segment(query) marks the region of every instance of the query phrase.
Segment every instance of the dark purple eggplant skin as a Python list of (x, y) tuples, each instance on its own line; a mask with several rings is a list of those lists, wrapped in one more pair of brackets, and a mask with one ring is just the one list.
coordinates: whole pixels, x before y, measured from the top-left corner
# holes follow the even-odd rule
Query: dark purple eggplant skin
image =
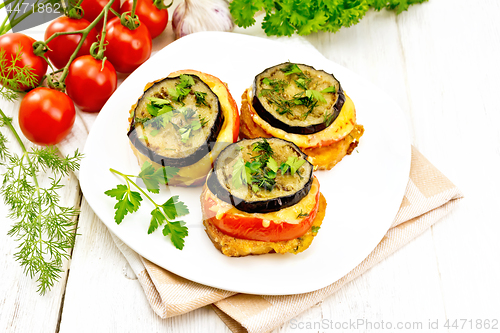
[[(291, 126), (276, 118), (264, 108), (264, 107), (257, 96), (257, 81), (260, 75), (272, 68), (283, 65), (282, 63), (268, 68), (263, 71), (255, 77), (252, 89), (253, 89), (253, 95), (252, 106), (260, 117), (272, 126), (283, 130), (288, 133), (299, 134), (304, 135), (313, 134), (321, 131), (328, 127), (326, 122), (307, 126)], [(338, 98), (333, 108), (334, 115), (330, 125), (333, 123), (340, 113), (346, 98), (339, 80), (337, 80), (333, 74), (328, 73), (323, 70), (317, 70), (321, 71), (327, 75), (333, 76), (339, 83)], [(302, 64), (296, 64), (298, 65), (302, 65), (314, 68), (313, 66)]]
[[(207, 186), (212, 193), (216, 195), (219, 199), (232, 205), (239, 210), (249, 213), (268, 213), (278, 211), (296, 204), (309, 193), (312, 185), (313, 177), (313, 167), (307, 159), (307, 157), (294, 143), (286, 141), (297, 149), (311, 166), (310, 170), (309, 179), (303, 188), (292, 194), (287, 196), (283, 196), (267, 200), (257, 201), (247, 201), (231, 194), (227, 187), (220, 183), (219, 179), (217, 178), (216, 173), (212, 171), (207, 179)], [(218, 166), (218, 158), (213, 166), (215, 170)], [(233, 143), (224, 149), (224, 150), (229, 148), (238, 143)], [(223, 156), (223, 151), (222, 153), (218, 156)]]
[[(128, 133), (128, 137), (133, 146), (141, 153), (146, 156), (152, 161), (162, 166), (167, 166), (181, 168), (191, 165), (197, 162), (210, 152), (215, 144), (216, 141), (225, 120), (218, 97), (216, 94), (219, 113), (218, 114), (205, 145), (200, 146), (193, 154), (183, 158), (173, 158), (164, 156), (156, 153), (143, 144), (141, 140), (138, 138), (137, 131), (135, 131), (135, 109)], [(173, 77), (169, 78), (166, 78), (156, 83), (146, 90), (139, 100), (137, 106), (141, 100), (149, 89), (151, 89), (154, 85), (159, 84), (165, 80), (179, 78), (177, 77)], [(200, 78), (195, 75), (189, 74), (196, 77), (201, 80), (200, 81), (204, 83)]]

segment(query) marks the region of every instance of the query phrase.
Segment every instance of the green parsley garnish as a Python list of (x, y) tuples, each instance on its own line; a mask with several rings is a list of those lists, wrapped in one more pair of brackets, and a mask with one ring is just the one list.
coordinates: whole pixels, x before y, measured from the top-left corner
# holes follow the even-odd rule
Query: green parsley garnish
[(321, 91), (321, 93), (336, 93), (336, 90), (335, 86), (330, 86), (326, 88)]
[(243, 158), (239, 158), (235, 163), (233, 166), (232, 174), (232, 178), (233, 186), (237, 189), (244, 185), (244, 184), (248, 184), (248, 179), (245, 166), (245, 162)]
[(358, 23), (370, 9), (379, 11), (383, 8), (394, 11), (398, 14), (408, 9), (410, 5), (421, 3), (427, 0), (404, 0), (338, 1), (270, 1), (232, 0), (229, 6), (230, 12), (236, 25), (245, 28), (254, 25), (256, 21), (254, 17), (258, 13), (266, 11), (261, 25), (268, 36), (290, 36), (296, 33), (303, 36), (320, 31), (335, 33), (343, 27), (349, 27)]
[(276, 105), (276, 112), (281, 115), (288, 114), (293, 115), (292, 107), (300, 105), (306, 106), (307, 110), (303, 117), (304, 121), (311, 114), (318, 103), (326, 103), (326, 100), (321, 93), (334, 92), (335, 88), (332, 86), (327, 88), (320, 92), (309, 87), (313, 79), (299, 68), (297, 64), (289, 63), (286, 66), (280, 69), (287, 76), (295, 74), (299, 77), (295, 81), (296, 85), (304, 91), (296, 94), (290, 99), (288, 99), (283, 96), (284, 88), (288, 86), (288, 82), (282, 80), (276, 79), (263, 78), (261, 83), (272, 87), (269, 89), (261, 89), (258, 97), (266, 97), (269, 103)]
[[(133, 175), (127, 175), (110, 168), (111, 172), (121, 176), (126, 180), (126, 185), (119, 184), (116, 188), (106, 191), (105, 194), (116, 199), (115, 212), (115, 220), (117, 224), (121, 223), (127, 214), (136, 212), (140, 207), (143, 195), (154, 205), (154, 209), (150, 212), (152, 216), (148, 230), (148, 234), (152, 233), (160, 226), (165, 224), (162, 231), (164, 236), (170, 236), (170, 240), (176, 248), (182, 250), (184, 246), (184, 239), (189, 233), (184, 221), (171, 221), (179, 217), (188, 214), (189, 211), (186, 205), (180, 201), (178, 196), (173, 196), (164, 203), (160, 205), (155, 202), (137, 183), (132, 180)], [(163, 167), (155, 170), (151, 163), (145, 162), (141, 168), (141, 173), (136, 177), (142, 180), (149, 192), (155, 193), (159, 193), (159, 183), (167, 184), (170, 178), (177, 174), (179, 168)], [(131, 185), (133, 185), (141, 192), (132, 191)]]
[(291, 175), (294, 175), (297, 171), (306, 161), (303, 159), (299, 159), (295, 156), (289, 157), (287, 161), (278, 166), (277, 161), (272, 157), (273, 153), (272, 148), (266, 138), (261, 141), (254, 143), (252, 150), (260, 153), (259, 154), (251, 157), (251, 161), (245, 163), (242, 157), (238, 159), (233, 166), (232, 178), (233, 186), (237, 189), (246, 184), (250, 186), (253, 191), (257, 192), (262, 189), (269, 191), (273, 190), (276, 183), (275, 179), (279, 170), (283, 175), (289, 171)]
[(194, 79), (189, 75), (181, 74), (179, 78), (179, 83), (176, 84), (175, 88), (169, 88), (168, 91), (169, 95), (171, 96), (173, 100), (184, 105), (183, 100), (184, 100), (186, 96), (188, 96), (191, 91), (191, 87), (195, 84)]
[(321, 227), (319, 226), (312, 226), (311, 231), (314, 233), (318, 233), (318, 232)]
[(302, 70), (296, 65), (298, 64), (288, 63), (287, 66), (279, 70), (281, 70), (287, 76), (293, 74), (303, 74)]

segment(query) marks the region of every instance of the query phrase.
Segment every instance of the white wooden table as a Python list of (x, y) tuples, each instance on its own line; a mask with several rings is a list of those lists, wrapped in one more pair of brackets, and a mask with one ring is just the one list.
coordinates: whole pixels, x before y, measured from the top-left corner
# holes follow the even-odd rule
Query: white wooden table
[[(331, 297), (279, 328), (276, 332), (298, 332), (298, 323), (326, 320), (342, 323), (360, 320), (371, 322), (374, 328), (343, 329), (348, 332), (381, 331), (417, 331), (410, 328), (400, 330), (376, 329), (376, 323), (422, 322), (422, 332), (479, 332), (492, 330), (443, 328), (445, 321), (459, 319), (485, 320), (500, 319), (500, 95), (500, 0), (431, 0), (397, 16), (387, 12), (371, 12), (357, 25), (334, 34), (320, 33), (306, 37), (324, 55), (372, 81), (390, 95), (401, 107), (407, 117), (413, 144), (463, 191), (466, 198), (452, 213), (418, 238)], [(165, 320), (160, 319), (150, 308), (139, 284), (125, 260), (115, 246), (103, 224), (99, 221), (81, 195), (76, 179), (71, 176), (68, 180), (64, 196), (69, 204), (81, 205), (76, 243), (61, 279), (46, 296), (37, 295), (35, 282), (26, 277), (13, 256), (17, 244), (7, 234), (11, 224), (4, 205), (0, 203), (0, 332), (230, 332), (208, 306), (185, 315)], [(29, 33), (40, 40), (43, 35), (43, 28), (35, 28)], [(160, 38), (172, 39), (171, 24)], [(11, 112), (19, 106), (2, 103), (1, 107)], [(429, 330), (428, 323), (439, 320), (439, 329)], [(259, 28), (250, 28), (245, 33), (263, 35)], [(332, 328), (309, 331), (343, 331)]]

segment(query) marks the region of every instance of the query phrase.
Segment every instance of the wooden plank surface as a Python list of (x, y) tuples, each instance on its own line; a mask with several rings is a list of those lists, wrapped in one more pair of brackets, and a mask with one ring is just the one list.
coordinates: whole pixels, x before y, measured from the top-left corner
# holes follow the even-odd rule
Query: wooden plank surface
[[(476, 2), (461, 0), (431, 0), (397, 16), (387, 12), (371, 12), (357, 25), (334, 34), (321, 33), (306, 37), (326, 57), (345, 66), (376, 84), (398, 103), (407, 117), (413, 144), (446, 175), (462, 189), (466, 197), (459, 207), (430, 230), (356, 280), (348, 284), (336, 294), (279, 328), (276, 332), (298, 332), (294, 324), (319, 321), (324, 319), (342, 323), (362, 319), (374, 322), (417, 322), (440, 321), (440, 328), (432, 332), (448, 332), (443, 326), (446, 319), (500, 319), (500, 246), (497, 240), (500, 230), (500, 103), (498, 96), (500, 71), (497, 59), (500, 55), (500, 3), (495, 0)], [(15, 332), (43, 331), (50, 332), (230, 332), (209, 307), (167, 320), (160, 320), (149, 307), (140, 286), (126, 262), (114, 245), (106, 229), (83, 199), (77, 241), (73, 253), (67, 285), (64, 277), (49, 295), (42, 297), (36, 296), (34, 283), (23, 275), (20, 266), (11, 258), (16, 244), (6, 235), (7, 223), (0, 224), (0, 273), (0, 331)], [(73, 188), (72, 200), (77, 200), (76, 182), (71, 180)], [(251, 28), (244, 33), (263, 34), (259, 29)], [(348, 332), (374, 331), (359, 327)], [(478, 332), (475, 328), (460, 331)], [(0, 213), (6, 215), (1, 204)]]

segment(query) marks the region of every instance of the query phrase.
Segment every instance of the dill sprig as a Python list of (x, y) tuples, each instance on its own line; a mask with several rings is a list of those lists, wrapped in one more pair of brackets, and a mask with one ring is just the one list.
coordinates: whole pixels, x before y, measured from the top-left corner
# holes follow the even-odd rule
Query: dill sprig
[(11, 59), (7, 59), (5, 55), (5, 50), (1, 49), (0, 52), (0, 96), (7, 101), (13, 102), (18, 96), (17, 92), (22, 85), (34, 87), (35, 83), (35, 76), (34, 69), (30, 66), (27, 65), (23, 67), (16, 65), (22, 60), (22, 49), (21, 47)]
[[(7, 147), (8, 141), (4, 134), (0, 131), (0, 164), (5, 171), (2, 175), (3, 180), (0, 186), (0, 194), (9, 210), (8, 217), (15, 221), (8, 234), (16, 239), (19, 244), (18, 250), (14, 255), (15, 259), (23, 266), (25, 273), (32, 278), (36, 278), (39, 294), (45, 294), (59, 278), (62, 271), (63, 260), (69, 258), (68, 249), (73, 248), (75, 236), (75, 218), (79, 212), (73, 207), (66, 207), (60, 204), (60, 197), (58, 191), (64, 186), (61, 182), (62, 177), (79, 168), (79, 162), (82, 156), (77, 150), (73, 156), (59, 157), (57, 148), (53, 147), (26, 149), (19, 135), (12, 124), (12, 118), (6, 116), (0, 108), (0, 126), (9, 128), (22, 150), (21, 154), (12, 154)], [(32, 85), (36, 78), (30, 67), (21, 67), (17, 65), (21, 55), (21, 49), (10, 62), (5, 57), (5, 51), (0, 50), (0, 97), (10, 101), (16, 100), (18, 96), (16, 91), (20, 84)], [(44, 187), (38, 182), (38, 174), (51, 172), (48, 185)]]
[[(24, 268), (25, 273), (32, 278), (36, 277), (39, 294), (45, 294), (61, 276), (63, 260), (69, 258), (68, 250), (74, 246), (76, 219), (79, 211), (73, 207), (65, 207), (60, 204), (60, 197), (58, 191), (64, 186), (61, 182), (62, 177), (79, 168), (79, 162), (82, 156), (77, 150), (73, 156), (59, 157), (55, 147), (35, 148), (28, 151), (12, 125), (11, 121), (0, 108), (1, 121), (0, 125), (8, 127), (13, 133), (22, 149), (23, 153), (19, 155), (10, 153), (5, 145), (7, 141), (4, 135), (0, 134), (0, 157), (5, 170), (0, 191), (5, 204), (10, 208), (8, 217), (16, 221), (8, 233), (19, 242), (18, 251), (14, 256)], [(42, 172), (52, 172), (49, 185), (44, 187), (39, 184), (37, 176)]]

